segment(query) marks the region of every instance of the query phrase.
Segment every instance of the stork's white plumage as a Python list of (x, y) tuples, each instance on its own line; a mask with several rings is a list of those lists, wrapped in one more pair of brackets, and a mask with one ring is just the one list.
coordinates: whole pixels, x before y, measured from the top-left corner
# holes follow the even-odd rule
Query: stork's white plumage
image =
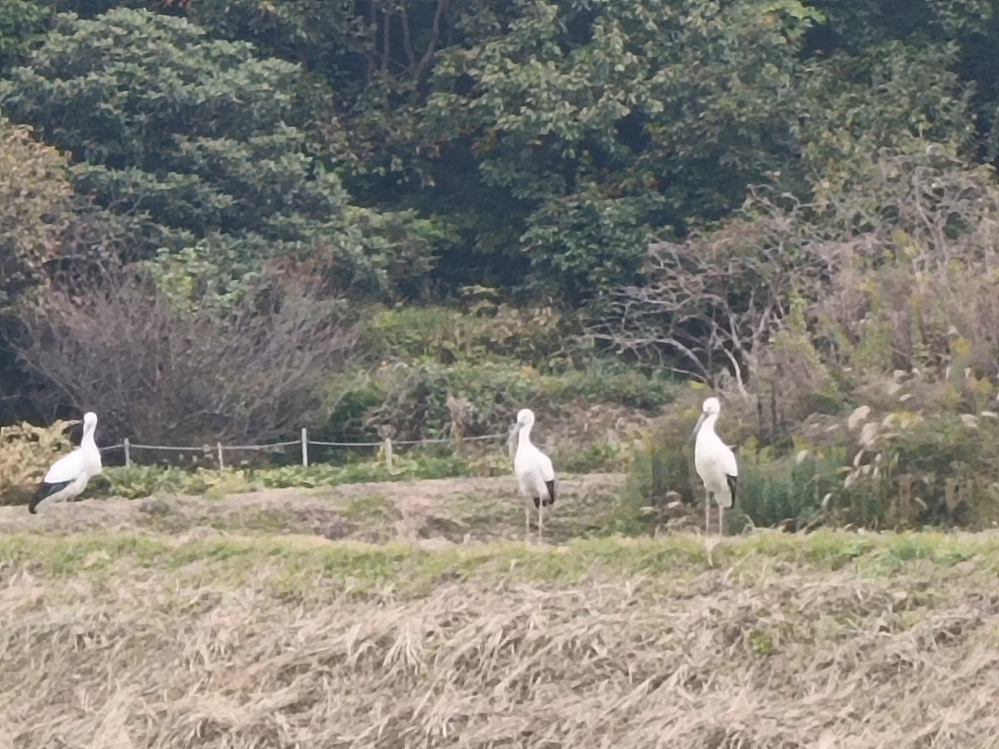
[(530, 442), (530, 433), (535, 421), (534, 413), (529, 409), (523, 409), (518, 412), (516, 427), (518, 435), (518, 442), (514, 462), (514, 468), (520, 490), (525, 502), (525, 543), (530, 539), (530, 507), (528, 503), (533, 500), (533, 504), (538, 512), (538, 540), (541, 544), (543, 536), (543, 517), (545, 508), (554, 504), (556, 497), (555, 474), (551, 460), (534, 445)]
[(719, 507), (719, 534), (723, 534), (723, 519), (724, 509), (732, 507), (735, 501), (738, 470), (736, 458), (733, 452), (720, 438), (714, 430), (720, 411), (720, 404), (717, 398), (711, 397), (704, 401), (701, 415), (694, 430), (696, 434), (695, 453), (695, 468), (703, 483), (706, 491), (705, 504), (705, 532), (708, 531), (710, 504), (712, 497)]
[(508, 452), (511, 462), (515, 460), (519, 439), (519, 434), (520, 428), (519, 423), (514, 423), (511, 427), (508, 435), (507, 442)]
[(94, 439), (97, 417), (94, 412), (87, 412), (83, 417), (84, 431), (80, 446), (69, 454), (61, 458), (50, 467), (36, 493), (30, 502), (28, 507), (30, 514), (35, 514), (40, 503), (44, 501), (56, 502), (71, 499), (84, 491), (90, 478), (103, 472), (100, 454)]

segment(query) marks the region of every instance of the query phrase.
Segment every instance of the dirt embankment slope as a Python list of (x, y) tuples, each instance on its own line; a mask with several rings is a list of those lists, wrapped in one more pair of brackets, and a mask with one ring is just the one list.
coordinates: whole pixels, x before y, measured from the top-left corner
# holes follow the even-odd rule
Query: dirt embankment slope
[[(95, 499), (71, 503), (43, 504), (34, 517), (22, 506), (0, 506), (0, 533), (23, 532), (57, 534), (99, 529), (103, 530), (180, 533), (194, 529), (214, 529), (223, 532), (261, 534), (317, 534), (333, 540), (384, 542), (396, 539), (443, 538), (460, 543), (524, 537), (523, 504), (512, 476), (492, 478), (457, 478), (415, 481), (350, 484), (312, 489), (273, 489), (213, 498), (191, 496), (168, 496), (141, 500)], [(560, 475), (558, 507), (546, 527), (555, 541), (603, 532), (618, 512), (624, 476), (620, 474)]]

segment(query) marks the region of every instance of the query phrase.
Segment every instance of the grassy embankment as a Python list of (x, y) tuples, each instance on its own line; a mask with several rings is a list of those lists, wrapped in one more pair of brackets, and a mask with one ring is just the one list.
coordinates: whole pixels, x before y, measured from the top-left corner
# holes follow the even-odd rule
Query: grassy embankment
[(509, 479), (469, 479), (267, 492), (217, 499), (94, 500), (49, 509), (32, 519), (22, 508), (0, 508), (0, 654), (0, 721), (3, 747), (501, 747), (792, 747), (985, 747), (996, 742), (999, 689), (999, 537), (994, 534), (859, 534), (831, 530), (798, 536), (768, 531), (717, 541), (686, 533), (644, 539), (595, 535), (615, 510), (617, 477), (570, 478), (551, 524), (553, 546), (524, 547), (522, 517)]

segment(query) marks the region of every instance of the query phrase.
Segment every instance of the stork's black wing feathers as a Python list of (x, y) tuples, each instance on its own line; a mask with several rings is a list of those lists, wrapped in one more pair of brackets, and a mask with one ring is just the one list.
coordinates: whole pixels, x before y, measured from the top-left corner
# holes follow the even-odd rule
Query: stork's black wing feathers
[(737, 477), (732, 475), (727, 475), (726, 473), (726, 477), (731, 496), (732, 501), (732, 505), (734, 508), (736, 501), (736, 495)]
[(52, 483), (43, 482), (38, 488), (35, 494), (31, 500), (28, 509), (31, 514), (36, 514), (36, 509), (39, 503), (48, 497), (62, 490), (71, 484), (72, 480)]
[(542, 503), (545, 506), (553, 505), (556, 499), (556, 495), (555, 480), (554, 479), (545, 482), (548, 490), (548, 498), (543, 500)]

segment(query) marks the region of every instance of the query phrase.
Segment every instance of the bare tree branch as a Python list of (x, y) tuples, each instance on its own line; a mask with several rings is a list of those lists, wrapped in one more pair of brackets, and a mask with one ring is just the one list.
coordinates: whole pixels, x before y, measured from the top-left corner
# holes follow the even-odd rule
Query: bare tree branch
[(449, 0), (438, 0), (437, 6), (432, 24), (432, 29), (431, 36), (426, 49), (414, 73), (414, 77), (419, 77), (425, 69), (436, 51), (437, 45), (440, 38), (440, 27), (442, 17), (448, 6)]
[(732, 222), (724, 229), (709, 236), (694, 235), (683, 243), (657, 242), (649, 247), (645, 270), (646, 284), (621, 289), (612, 302), (612, 316), (591, 332), (598, 338), (643, 357), (652, 356), (668, 361), (674, 372), (694, 372), (699, 379), (714, 385), (719, 356), (735, 379), (740, 392), (747, 398), (746, 384), (755, 367), (755, 353), (778, 328), (783, 311), (783, 300), (801, 287), (814, 283), (815, 263), (796, 246), (791, 224), (778, 211), (768, 217)]
[(403, 33), (403, 43), (404, 49), (408, 62), (408, 69), (411, 74), (415, 72), (416, 66), (416, 59), (414, 50), (412, 44), (409, 16), (404, 3), (400, 9)]
[[(674, 372), (693, 372), (706, 383), (715, 384), (717, 362), (722, 361), (743, 392), (760, 368), (812, 370), (817, 382), (829, 374), (819, 371), (828, 364), (847, 365), (866, 336), (866, 354), (890, 357), (895, 367), (915, 366), (918, 358), (949, 362), (954, 330), (970, 344), (970, 360), (985, 371), (995, 371), (998, 323), (999, 303), (992, 274), (999, 255), (999, 198), (992, 174), (985, 168), (966, 165), (933, 146), (924, 153), (879, 151), (850, 173), (850, 179), (806, 205), (766, 187), (753, 187), (742, 215), (709, 234), (695, 234), (680, 243), (659, 242), (649, 246), (643, 285), (620, 289), (612, 301), (610, 314), (589, 332), (619, 350), (662, 361)], [(774, 350), (775, 335), (785, 330), (793, 300), (801, 300), (804, 318), (793, 336), (783, 338), (783, 351)], [(885, 340), (870, 337), (876, 325)]]

